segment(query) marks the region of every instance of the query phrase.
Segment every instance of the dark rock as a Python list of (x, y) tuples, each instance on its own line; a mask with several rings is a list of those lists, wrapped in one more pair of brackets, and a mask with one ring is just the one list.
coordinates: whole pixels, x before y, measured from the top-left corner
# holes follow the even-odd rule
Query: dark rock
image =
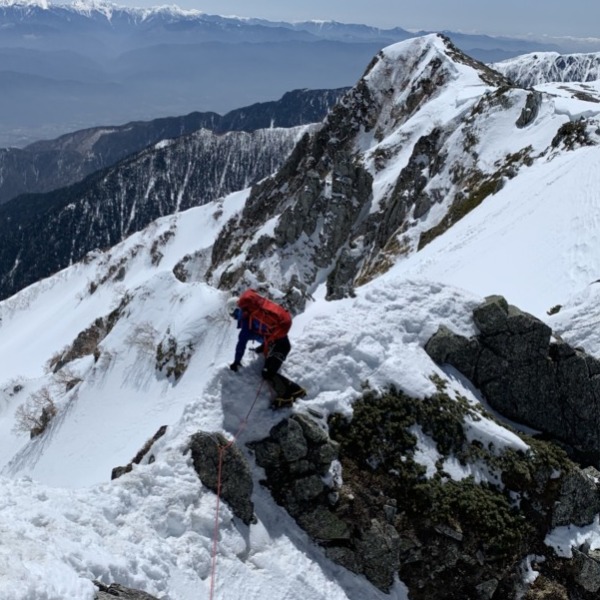
[(448, 363), (456, 366), (456, 368), (470, 378), (474, 375), (473, 369), (480, 349), (477, 342), (458, 335), (452, 332), (446, 326), (441, 326), (435, 334), (427, 343), (425, 347), (426, 351), (433, 360), (439, 364), (444, 364)]
[(311, 475), (301, 479), (297, 479), (294, 483), (292, 491), (295, 498), (301, 501), (309, 501), (315, 499), (322, 493), (325, 488), (324, 484), (321, 478), (316, 475)]
[(473, 317), (480, 334), (469, 340), (441, 328), (425, 345), (425, 349), (435, 362), (448, 364), (458, 369), (480, 389), (492, 407), (506, 417), (539, 430), (563, 443), (569, 450), (571, 457), (585, 464), (600, 467), (600, 376), (600, 361), (561, 341), (551, 342), (552, 331), (545, 323), (509, 304), (502, 296), (489, 297), (473, 311)]
[(574, 579), (583, 588), (588, 592), (596, 594), (600, 591), (600, 557), (595, 557), (582, 552), (574, 548), (572, 549), (576, 571)]
[(524, 128), (533, 122), (539, 113), (540, 108), (542, 104), (543, 96), (540, 92), (534, 91), (528, 94), (525, 105), (516, 123), (517, 128)]
[(356, 553), (360, 560), (362, 571), (365, 575), (374, 585), (383, 590), (390, 590), (394, 581), (394, 576), (400, 565), (399, 555), (400, 543), (400, 537), (395, 528), (388, 524), (372, 519), (371, 527), (364, 532), (361, 538), (356, 541)]
[(324, 506), (317, 505), (311, 510), (301, 514), (296, 518), (299, 524), (310, 536), (319, 541), (325, 542), (329, 542), (337, 540), (349, 540), (351, 536), (349, 526)]
[(508, 329), (507, 323), (508, 315), (508, 303), (502, 296), (492, 296), (485, 299), (485, 302), (476, 308), (473, 312), (473, 319), (482, 334), (492, 336), (497, 334), (506, 332)]
[(216, 493), (218, 486), (219, 461), (222, 460), (220, 493), (222, 498), (231, 508), (232, 512), (246, 524), (255, 522), (253, 503), (251, 499), (253, 484), (250, 467), (245, 457), (236, 445), (230, 443), (221, 433), (213, 433), (199, 432), (190, 439), (189, 449), (192, 456), (194, 467), (203, 484)]
[(598, 486), (598, 478), (600, 474), (595, 468), (591, 467), (582, 471), (571, 471), (563, 478), (559, 497), (552, 514), (552, 527), (567, 526), (567, 525), (582, 526), (587, 525), (593, 521), (595, 517), (600, 511), (600, 492)]
[(493, 597), (498, 587), (499, 583), (497, 579), (494, 578), (483, 582), (476, 586), (476, 591), (478, 595), (476, 600), (491, 600)]
[[(153, 436), (145, 444), (132, 460), (125, 466), (115, 467), (112, 471), (111, 476), (111, 480), (113, 480), (132, 470), (134, 464), (140, 464), (146, 455), (150, 452), (152, 445), (166, 433), (167, 426), (161, 426)], [(152, 457), (150, 457), (149, 462), (152, 462)]]
[(307, 442), (301, 425), (295, 420), (291, 419), (283, 420), (271, 430), (270, 435), (274, 442), (279, 443), (283, 459), (288, 462), (294, 462), (307, 456), (308, 450)]
[(159, 600), (158, 598), (142, 591), (126, 587), (119, 584), (113, 583), (107, 586), (97, 581), (93, 581), (94, 585), (100, 590), (96, 593), (95, 600), (113, 600), (117, 599), (126, 600)]

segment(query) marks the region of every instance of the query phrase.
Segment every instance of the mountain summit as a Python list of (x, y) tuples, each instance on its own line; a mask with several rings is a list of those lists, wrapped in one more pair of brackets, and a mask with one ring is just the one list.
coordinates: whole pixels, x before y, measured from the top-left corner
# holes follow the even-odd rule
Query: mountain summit
[[(412, 253), (434, 236), (435, 227), (443, 228), (442, 217), (492, 192), (510, 163), (514, 170), (526, 159), (528, 144), (517, 123), (528, 100), (528, 92), (512, 88), (508, 79), (462, 53), (443, 35), (431, 35), (393, 45), (377, 55), (355, 87), (335, 107), (318, 133), (305, 137), (280, 173), (254, 188), (243, 212), (228, 227), (214, 248), (211, 270), (212, 281), (222, 286), (251, 283), (243, 279), (249, 259), (251, 266), (280, 288), (297, 287), (309, 295), (326, 278), (330, 297), (340, 297), (405, 255)], [(485, 157), (481, 132), (495, 126), (498, 111), (511, 111), (516, 135), (510, 153), (489, 149), (496, 155)], [(273, 224), (267, 235), (262, 228), (265, 210)], [(289, 255), (305, 257), (291, 266)], [(238, 252), (241, 246), (247, 259), (242, 261)]]

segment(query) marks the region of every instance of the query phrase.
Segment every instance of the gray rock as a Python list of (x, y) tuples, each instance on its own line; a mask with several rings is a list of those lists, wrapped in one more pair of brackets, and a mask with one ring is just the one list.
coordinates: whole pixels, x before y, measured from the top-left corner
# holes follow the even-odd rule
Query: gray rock
[(325, 487), (321, 478), (316, 475), (312, 475), (296, 480), (293, 487), (294, 497), (302, 501), (307, 501), (315, 499), (324, 491)]
[(95, 600), (113, 600), (117, 599), (126, 600), (159, 600), (159, 599), (145, 592), (126, 587), (119, 584), (113, 583), (107, 586), (97, 581), (92, 582), (100, 590), (96, 593)]
[(350, 539), (350, 531), (347, 525), (326, 507), (318, 505), (313, 509), (298, 516), (297, 520), (300, 526), (312, 537), (321, 541), (346, 540)]
[(439, 364), (443, 364), (450, 363), (463, 373), (470, 378), (474, 375), (473, 371), (480, 349), (476, 340), (470, 340), (462, 336), (457, 335), (444, 326), (440, 326), (438, 330), (425, 346), (425, 350), (433, 360)]
[(574, 558), (574, 562), (576, 569), (575, 581), (587, 591), (593, 593), (597, 593), (600, 589), (600, 561), (574, 548), (572, 550)]
[(324, 444), (331, 441), (327, 432), (318, 425), (313, 419), (301, 414), (295, 414), (290, 418), (301, 426), (304, 436), (309, 444)]
[(567, 445), (572, 458), (600, 467), (600, 390), (600, 361), (562, 342), (551, 342), (552, 331), (545, 323), (509, 304), (501, 296), (492, 296), (474, 310), (473, 317), (480, 333), (472, 339), (467, 339), (442, 328), (425, 344), (425, 349), (436, 363), (451, 365), (468, 377), (482, 392), (492, 407), (506, 417), (539, 430)]
[(279, 444), (283, 459), (289, 462), (296, 461), (307, 456), (308, 448), (302, 427), (296, 420), (290, 419), (285, 419), (271, 429), (270, 436), (275, 442)]
[(250, 444), (250, 446), (255, 452), (255, 458), (258, 465), (264, 468), (277, 468), (282, 462), (283, 458), (280, 445), (274, 442), (265, 439), (261, 444)]
[(390, 590), (394, 581), (394, 576), (400, 565), (399, 553), (400, 547), (400, 537), (396, 529), (387, 523), (383, 523), (373, 518), (370, 527), (356, 543), (356, 554), (361, 566), (361, 570), (370, 581), (379, 588), (386, 591)]
[(199, 432), (192, 436), (189, 445), (195, 469), (203, 484), (214, 492), (218, 490), (218, 478), (219, 456), (222, 455), (221, 481), (221, 497), (230, 507), (233, 513), (245, 523), (249, 524), (255, 521), (253, 503), (251, 499), (253, 488), (253, 484), (250, 467), (245, 457), (235, 444), (230, 444), (226, 438), (219, 433), (213, 433)]
[(593, 522), (595, 515), (600, 512), (600, 494), (598, 488), (597, 478), (600, 474), (596, 469), (590, 468), (585, 471), (573, 471), (563, 476), (559, 499), (554, 508), (552, 519), (552, 527), (566, 526), (568, 525), (583, 526)]
[(539, 113), (539, 111), (543, 101), (543, 95), (537, 91), (532, 91), (527, 97), (525, 105), (516, 123), (517, 128), (524, 128), (533, 122)]
[(486, 298), (484, 303), (477, 307), (473, 312), (474, 321), (482, 334), (489, 336), (497, 335), (498, 333), (502, 333), (508, 330), (507, 322), (508, 316), (508, 303), (502, 296), (491, 296)]
[(478, 600), (491, 600), (493, 597), (500, 581), (494, 578), (483, 582), (476, 586), (476, 590), (478, 595)]

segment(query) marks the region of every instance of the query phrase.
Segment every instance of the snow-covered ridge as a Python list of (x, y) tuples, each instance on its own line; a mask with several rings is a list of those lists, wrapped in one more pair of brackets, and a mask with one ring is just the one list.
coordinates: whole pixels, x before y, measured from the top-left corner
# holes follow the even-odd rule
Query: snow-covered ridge
[[(11, 565), (0, 581), (0, 596), (17, 600), (36, 597), (93, 599), (92, 579), (112, 580), (177, 600), (207, 595), (215, 496), (201, 485), (181, 452), (190, 434), (200, 429), (231, 434), (239, 427), (259, 382), (259, 360), (246, 357), (243, 371), (234, 375), (226, 368), (238, 334), (224, 310), (225, 294), (199, 281), (179, 282), (171, 270), (186, 253), (207, 253), (227, 218), (242, 208), (248, 194), (239, 192), (218, 203), (164, 218), (106, 253), (100, 253), (0, 303), (2, 320), (0, 330), (0, 465), (4, 489), (0, 526), (15, 533), (3, 537), (13, 553), (2, 558)], [(378, 386), (397, 373), (411, 375), (395, 382), (418, 396), (434, 390), (429, 374), (435, 367), (422, 349), (424, 338), (433, 331), (433, 324), (424, 328), (431, 310), (450, 327), (470, 335), (469, 310), (475, 299), (464, 293), (423, 282), (401, 283), (406, 296), (397, 296), (399, 282), (389, 277), (379, 286), (372, 286), (357, 298), (332, 305), (321, 300), (294, 322), (294, 351), (286, 366), (287, 374), (310, 384), (310, 407), (318, 410), (348, 412), (365, 379)], [(266, 589), (273, 600), (345, 600), (349, 597), (390, 598), (366, 582), (329, 563), (279, 511), (256, 482), (257, 521), (246, 540), (224, 505), (219, 513), (219, 581), (227, 581), (231, 598), (262, 598)], [(101, 358), (84, 357), (69, 364), (69, 377), (81, 378), (81, 383), (65, 394), (59, 380), (45, 369), (48, 359), (96, 319), (105, 315), (126, 296), (130, 298), (126, 312), (101, 344)], [(41, 450), (35, 440), (13, 430), (14, 412), (26, 395), (45, 386), (52, 390), (62, 417)], [(155, 357), (144, 340), (171, 335), (195, 347), (191, 362), (177, 386), (154, 369)], [(167, 423), (169, 432), (154, 449), (157, 460), (114, 482), (109, 482), (110, 469), (129, 460), (152, 432)], [(268, 393), (263, 390), (239, 444), (261, 437), (282, 417), (268, 407)], [(482, 421), (472, 424), (470, 435), (485, 441), (497, 424)], [(50, 521), (54, 531), (41, 554), (32, 543)], [(117, 264), (126, 271), (123, 279), (106, 278)], [(506, 433), (502, 445), (522, 447), (516, 436)], [(351, 317), (366, 325), (347, 333), (346, 324)], [(151, 254), (158, 242), (163, 259), (157, 265)], [(37, 570), (32, 573), (26, 562), (34, 556)], [(391, 598), (406, 598), (399, 585)], [(402, 336), (390, 335), (390, 328), (399, 326)], [(82, 554), (76, 549), (83, 538), (87, 549)], [(101, 281), (93, 293), (89, 283)]]
[(93, 12), (104, 14), (109, 21), (115, 11), (139, 15), (150, 16), (154, 14), (158, 14), (185, 17), (197, 17), (206, 14), (201, 11), (193, 9), (184, 9), (174, 5), (166, 5), (147, 8), (126, 7), (101, 0), (75, 0), (71, 3), (53, 3), (46, 0), (0, 0), (0, 7), (14, 7), (26, 9), (31, 8), (39, 8), (45, 10), (57, 9), (64, 10), (88, 16)]
[[(243, 255), (238, 252), (241, 243), (246, 256), (256, 257), (257, 271), (269, 263), (269, 281), (283, 290), (297, 277), (309, 293), (327, 276), (332, 295), (337, 293), (336, 287), (359, 285), (403, 257), (418, 251), (447, 226), (455, 208), (466, 202), (490, 195), (535, 157), (544, 161), (561, 126), (584, 115), (592, 121), (600, 107), (593, 97), (554, 88), (534, 97), (530, 91), (512, 86), (506, 78), (460, 52), (445, 36), (429, 35), (388, 46), (372, 61), (365, 75), (329, 115), (319, 135), (306, 150), (307, 156), (322, 156), (323, 139), (336, 151), (315, 163), (309, 158), (296, 166), (296, 176), (261, 187), (251, 196), (245, 222), (232, 225), (220, 242), (213, 267), (214, 279), (234, 273), (243, 278)], [(338, 166), (347, 156), (369, 174), (352, 181), (347, 174), (348, 166)], [(268, 217), (275, 220), (267, 237), (263, 229), (264, 206), (272, 207)], [(306, 260), (290, 262), (279, 260), (291, 253)], [(254, 213), (261, 216), (255, 224), (249, 216)]]
[(541, 52), (527, 54), (511, 59), (489, 65), (519, 85), (525, 87), (530, 87), (540, 84), (554, 82), (588, 82), (600, 79), (600, 53), (583, 53), (562, 55), (556, 52)]

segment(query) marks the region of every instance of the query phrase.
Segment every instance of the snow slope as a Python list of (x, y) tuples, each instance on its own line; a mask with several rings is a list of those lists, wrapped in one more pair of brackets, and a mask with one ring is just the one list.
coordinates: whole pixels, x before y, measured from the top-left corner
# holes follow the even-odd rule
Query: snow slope
[(569, 297), (600, 277), (600, 257), (595, 250), (599, 244), (600, 152), (596, 146), (560, 155), (550, 160), (537, 163), (523, 170), (519, 177), (508, 181), (503, 189), (489, 198), (478, 208), (453, 226), (452, 232), (433, 241), (411, 259), (397, 266), (406, 277), (422, 277), (461, 287), (481, 296), (502, 292), (508, 301), (540, 318), (544, 318), (547, 310), (558, 304), (563, 304)]
[[(200, 283), (180, 283), (171, 272), (182, 254), (209, 246), (221, 223), (242, 205), (246, 192), (226, 197), (217, 218), (215, 205), (201, 207), (163, 220), (110, 251), (111, 258), (100, 254), (28, 289), (1, 304), (0, 355), (2, 389), (0, 421), (0, 452), (3, 490), (0, 530), (10, 533), (10, 543), (0, 546), (0, 598), (93, 598), (91, 579), (119, 582), (172, 600), (207, 597), (216, 496), (203, 487), (182, 452), (190, 435), (199, 430), (222, 431), (230, 437), (236, 433), (255, 397), (259, 397), (237, 444), (263, 437), (283, 415), (270, 410), (268, 393), (260, 387), (260, 359), (246, 359), (244, 368), (237, 375), (228, 370), (238, 332), (224, 312), (225, 294)], [(316, 409), (326, 417), (331, 411), (348, 413), (365, 380), (376, 386), (392, 382), (418, 397), (435, 391), (429, 375), (439, 371), (421, 347), (441, 322), (468, 335), (473, 332), (469, 314), (478, 297), (446, 285), (390, 274), (360, 290), (356, 298), (330, 303), (318, 298), (295, 322), (292, 332), (294, 347), (284, 371), (305, 384), (310, 394), (294, 410)], [(226, 506), (220, 506), (216, 594), (218, 598), (406, 598), (402, 583), (387, 597), (364, 580), (330, 563), (256, 483), (254, 495), (258, 524), (247, 527), (236, 521)], [(44, 368), (48, 360), (80, 331), (115, 307), (127, 291), (132, 297), (125, 314), (101, 344), (98, 362), (86, 356), (68, 367), (84, 381), (66, 394), (60, 380)], [(154, 356), (145, 346), (138, 327), (150, 323), (157, 341), (169, 331), (181, 342), (192, 342), (195, 349), (187, 371), (175, 385), (154, 369)], [(51, 390), (59, 412), (46, 435), (30, 440), (26, 433), (14, 431), (16, 407), (28, 393), (46, 385)], [(168, 425), (168, 433), (155, 445), (156, 462), (137, 466), (132, 473), (110, 482), (111, 468), (126, 464), (160, 425)], [(125, 256), (128, 260), (125, 280), (105, 282), (91, 295), (88, 284)], [(490, 422), (474, 423), (471, 435), (486, 440), (491, 435), (503, 435), (505, 443), (522, 448), (522, 442)], [(175, 231), (158, 266), (153, 265), (147, 248), (168, 229)], [(477, 401), (458, 380), (452, 388)], [(17, 381), (24, 390), (13, 392)]]

